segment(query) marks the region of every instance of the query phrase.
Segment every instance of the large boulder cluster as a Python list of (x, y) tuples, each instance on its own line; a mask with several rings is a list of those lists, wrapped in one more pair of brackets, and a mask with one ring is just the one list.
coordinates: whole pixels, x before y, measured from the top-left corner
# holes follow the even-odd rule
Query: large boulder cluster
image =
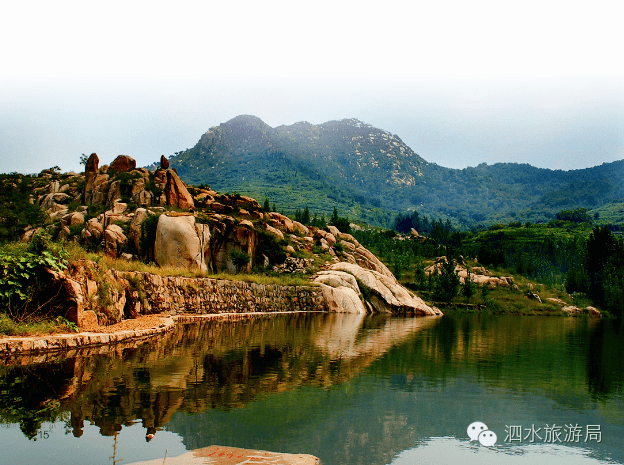
[(49, 215), (58, 236), (81, 242), (116, 258), (152, 260), (162, 267), (181, 267), (203, 271), (251, 272), (255, 268), (263, 268), (283, 273), (299, 273), (310, 276), (320, 267), (322, 271), (312, 277), (314, 283), (321, 288), (328, 307), (335, 311), (359, 313), (368, 312), (409, 312), (428, 315), (439, 315), (440, 311), (427, 305), (412, 293), (400, 285), (386, 266), (352, 236), (332, 226), (322, 229), (301, 224), (280, 213), (265, 211), (255, 199), (237, 194), (221, 194), (210, 189), (186, 186), (163, 155), (159, 168), (154, 171), (136, 167), (136, 161), (127, 155), (120, 155), (108, 165), (101, 166), (98, 156), (94, 153), (86, 161), (84, 174), (41, 173), (49, 182), (33, 193), (32, 202), (41, 206)]

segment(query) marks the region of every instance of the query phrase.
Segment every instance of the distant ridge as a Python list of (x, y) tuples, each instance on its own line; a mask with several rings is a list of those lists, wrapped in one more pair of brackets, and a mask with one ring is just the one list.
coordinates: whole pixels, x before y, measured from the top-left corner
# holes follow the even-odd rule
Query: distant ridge
[(561, 209), (581, 207), (595, 209), (624, 199), (624, 159), (587, 169), (566, 171), (537, 168), (526, 164), (500, 163), (492, 165), (483, 164), (459, 170), (447, 168), (426, 161), (403, 142), (400, 137), (356, 119), (344, 119), (316, 125), (306, 122), (271, 127), (255, 116), (241, 115), (206, 131), (194, 147), (171, 158), (170, 162), (185, 182), (196, 185), (206, 184), (219, 191), (245, 194), (262, 200), (267, 198), (281, 210), (289, 212), (308, 207), (312, 213), (329, 215), (335, 206), (341, 215), (378, 225), (388, 225), (396, 213), (414, 210), (437, 217), (446, 218), (462, 226), (519, 220), (526, 221), (546, 221)]

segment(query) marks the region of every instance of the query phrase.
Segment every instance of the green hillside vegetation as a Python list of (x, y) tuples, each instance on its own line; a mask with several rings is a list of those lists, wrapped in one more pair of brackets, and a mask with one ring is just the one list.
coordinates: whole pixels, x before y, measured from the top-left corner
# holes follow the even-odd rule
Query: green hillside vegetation
[(22, 233), (24, 229), (29, 225), (40, 224), (44, 222), (46, 216), (40, 207), (33, 204), (29, 201), (29, 196), (36, 188), (41, 187), (46, 184), (44, 180), (35, 176), (29, 176), (16, 173), (9, 174), (0, 174), (0, 242), (17, 239)]
[[(513, 222), (506, 225), (498, 224), (482, 231), (459, 231), (442, 222), (419, 217), (420, 222), (434, 224), (429, 237), (403, 235), (391, 230), (370, 230), (353, 232), (354, 236), (388, 265), (398, 279), (407, 287), (418, 292), (427, 300), (448, 308), (458, 308), (501, 313), (561, 313), (561, 306), (546, 303), (547, 298), (560, 299), (570, 305), (585, 306), (590, 303), (613, 316), (624, 317), (624, 239), (616, 235), (607, 226), (595, 226), (587, 220), (589, 216), (587, 209), (563, 210), (556, 215), (560, 218), (545, 224), (537, 224)], [(460, 283), (454, 270), (456, 264), (464, 261), (467, 267), (484, 266), (496, 277), (513, 276), (516, 287), (499, 287), (495, 289)], [(438, 277), (425, 276), (424, 269), (442, 255), (451, 258)], [(533, 289), (541, 296), (542, 304), (527, 298), (528, 289)]]
[[(568, 208), (586, 208), (593, 213), (609, 212), (624, 201), (624, 160), (581, 170), (562, 171), (536, 168), (526, 164), (500, 163), (492, 165), (483, 164), (459, 170), (446, 168), (426, 161), (405, 144), (399, 137), (355, 119), (348, 119), (315, 125), (306, 122), (272, 128), (258, 118), (251, 116), (240, 116), (207, 131), (194, 147), (170, 157), (171, 166), (175, 167), (183, 180), (192, 185), (206, 184), (220, 192), (236, 192), (256, 198), (270, 198), (279, 211), (290, 214), (307, 206), (313, 211), (328, 218), (334, 205), (341, 215), (374, 226), (391, 227), (394, 216), (400, 212), (413, 211), (450, 221), (457, 227), (467, 230), (476, 226), (516, 221), (547, 222), (555, 217), (556, 212)], [(622, 224), (621, 215), (617, 221)]]

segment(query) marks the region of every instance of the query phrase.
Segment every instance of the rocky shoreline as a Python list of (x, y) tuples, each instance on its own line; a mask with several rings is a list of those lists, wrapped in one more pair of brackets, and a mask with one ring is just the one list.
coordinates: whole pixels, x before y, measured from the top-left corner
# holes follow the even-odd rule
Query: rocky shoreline
[[(261, 316), (300, 313), (293, 311), (282, 312), (226, 313), (195, 315), (191, 314), (169, 315), (153, 315), (136, 319), (124, 320), (122, 327), (108, 326), (91, 327), (88, 331), (82, 331), (77, 333), (28, 336), (8, 336), (0, 337), (0, 363), (7, 365), (19, 358), (20, 364), (41, 363), (60, 356), (69, 357), (80, 351), (87, 349), (94, 349), (93, 353), (99, 354), (134, 346), (139, 342), (158, 337), (173, 330), (179, 324), (213, 318), (218, 318), (224, 320), (237, 320)], [(149, 320), (149, 325), (145, 324), (145, 320)]]
[[(132, 343), (158, 336), (166, 332), (173, 330), (176, 324), (174, 318), (168, 316), (157, 318), (157, 324), (149, 328), (126, 329), (117, 331), (96, 332), (92, 331), (82, 331), (78, 333), (58, 334), (31, 336), (7, 336), (0, 338), (0, 359), (14, 356), (56, 353), (68, 353), (86, 348)], [(45, 361), (45, 357), (41, 361)]]

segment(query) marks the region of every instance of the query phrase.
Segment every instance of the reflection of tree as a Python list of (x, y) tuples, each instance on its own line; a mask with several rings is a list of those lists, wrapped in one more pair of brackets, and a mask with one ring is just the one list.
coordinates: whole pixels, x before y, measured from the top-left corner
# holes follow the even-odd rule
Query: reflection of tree
[(456, 320), (453, 318), (442, 318), (439, 324), (438, 324), (432, 329), (433, 333), (433, 336), (437, 342), (438, 349), (442, 353), (444, 360), (449, 361), (452, 359), (454, 350), (458, 340), (458, 334)]
[(601, 320), (589, 334), (587, 349), (587, 386), (592, 399), (605, 399), (613, 393), (622, 393), (624, 382), (623, 378), (624, 364), (624, 355), (621, 344), (624, 332), (622, 319), (618, 322), (607, 320)]
[(34, 439), (41, 427), (41, 423), (47, 421), (54, 421), (64, 409), (62, 403), (65, 392), (73, 377), (73, 360), (46, 365), (5, 368), (0, 372), (0, 416), (4, 422), (19, 423), (22, 431), (27, 438)]

